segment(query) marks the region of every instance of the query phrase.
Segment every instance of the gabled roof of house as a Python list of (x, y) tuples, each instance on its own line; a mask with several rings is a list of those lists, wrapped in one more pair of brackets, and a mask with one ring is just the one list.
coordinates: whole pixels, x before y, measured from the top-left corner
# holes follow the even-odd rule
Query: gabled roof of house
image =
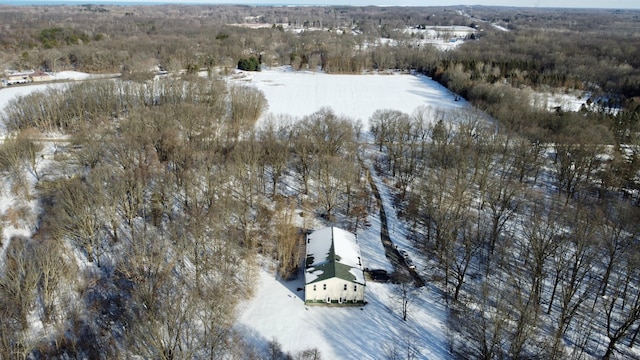
[(49, 73), (41, 71), (35, 71), (29, 75), (32, 77), (47, 77), (52, 76)]
[(308, 284), (328, 279), (334, 277), (364, 285), (364, 275), (361, 264), (360, 253), (356, 235), (342, 229), (334, 227), (327, 227), (313, 232), (307, 236), (307, 254), (305, 276), (305, 283)]

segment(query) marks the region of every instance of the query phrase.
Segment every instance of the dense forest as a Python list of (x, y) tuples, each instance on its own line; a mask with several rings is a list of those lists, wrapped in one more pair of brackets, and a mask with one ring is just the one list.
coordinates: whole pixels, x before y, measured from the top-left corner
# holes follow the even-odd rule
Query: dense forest
[[(9, 70), (77, 71), (118, 74), (119, 80), (92, 80), (17, 98), (0, 115), (7, 135), (0, 144), (0, 192), (24, 199), (3, 210), (0, 228), (31, 227), (33, 235), (0, 239), (4, 251), (0, 276), (0, 358), (151, 358), (318, 359), (317, 350), (285, 355), (274, 342), (256, 349), (233, 327), (239, 299), (252, 295), (247, 284), (264, 258), (272, 260), (283, 278), (295, 277), (304, 254), (299, 251), (304, 232), (315, 219), (357, 232), (375, 209), (366, 161), (374, 160), (376, 172), (392, 187), (399, 217), (411, 227), (415, 246), (429, 263), (427, 279), (438, 286), (448, 309), (451, 356), (458, 358), (510, 359), (623, 358), (637, 354), (640, 313), (639, 128), (640, 122), (640, 12), (627, 10), (570, 10), (468, 7), (393, 8), (389, 7), (121, 6), (0, 6), (0, 65)], [(267, 107), (265, 96), (253, 87), (225, 81), (236, 68), (244, 66), (355, 74), (390, 71), (427, 74), (472, 104), (475, 111), (403, 113), (381, 109), (370, 119), (371, 129), (325, 108), (296, 121), (272, 118), (255, 127)], [(418, 27), (464, 25), (477, 31), (455, 50), (442, 51), (419, 42)], [(531, 107), (531, 92), (582, 92), (590, 105), (576, 112)], [(54, 146), (54, 155), (43, 172), (43, 146)]]

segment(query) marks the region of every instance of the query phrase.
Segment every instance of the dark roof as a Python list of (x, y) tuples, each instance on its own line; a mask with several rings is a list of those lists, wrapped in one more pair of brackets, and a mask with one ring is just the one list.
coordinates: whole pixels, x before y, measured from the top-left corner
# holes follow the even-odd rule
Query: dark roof
[(364, 285), (364, 275), (361, 265), (359, 249), (355, 235), (340, 228), (330, 227), (315, 231), (307, 236), (307, 254), (305, 276), (305, 283), (312, 283), (321, 281), (332, 278), (338, 278)]

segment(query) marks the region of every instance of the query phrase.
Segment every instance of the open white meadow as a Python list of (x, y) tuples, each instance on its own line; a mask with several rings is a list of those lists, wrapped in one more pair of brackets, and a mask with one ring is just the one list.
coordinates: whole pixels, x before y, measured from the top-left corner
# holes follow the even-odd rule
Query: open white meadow
[(324, 107), (330, 107), (337, 115), (349, 117), (355, 121), (361, 121), (367, 131), (369, 118), (376, 110), (383, 109), (397, 110), (410, 114), (419, 107), (424, 106), (434, 109), (456, 109), (468, 106), (466, 100), (456, 101), (453, 93), (427, 76), (420, 75), (398, 74), (336, 75), (317, 72), (294, 72), (285, 67), (259, 72), (243, 72), (236, 75), (235, 80), (252, 85), (264, 92), (269, 105), (266, 115), (261, 118), (265, 119), (272, 115), (283, 115), (298, 118), (314, 113)]

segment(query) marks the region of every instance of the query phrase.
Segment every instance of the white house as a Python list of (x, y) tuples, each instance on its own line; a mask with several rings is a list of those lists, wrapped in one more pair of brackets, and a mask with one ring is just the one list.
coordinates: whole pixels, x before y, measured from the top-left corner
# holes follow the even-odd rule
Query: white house
[(33, 82), (39, 82), (48, 81), (52, 80), (51, 74), (41, 71), (36, 71), (32, 73), (31, 72), (30, 77)]
[(361, 262), (359, 246), (357, 242), (357, 236), (345, 230), (334, 227), (327, 227), (313, 232), (307, 236), (306, 243), (307, 253), (305, 275), (305, 303), (311, 304), (315, 303), (354, 304), (362, 305), (364, 301), (365, 280)]
[(11, 73), (6, 75), (6, 79), (3, 79), (3, 85), (23, 84), (28, 83), (32, 81), (30, 75), (32, 74), (29, 72), (26, 72), (22, 73)]

